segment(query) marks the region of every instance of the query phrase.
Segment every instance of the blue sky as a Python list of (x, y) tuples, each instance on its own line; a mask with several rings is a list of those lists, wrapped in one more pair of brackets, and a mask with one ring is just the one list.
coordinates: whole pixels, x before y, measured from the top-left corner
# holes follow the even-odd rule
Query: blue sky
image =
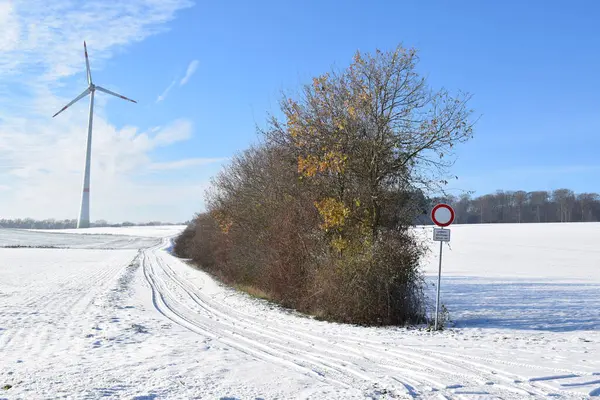
[(356, 50), (392, 49), (399, 43), (419, 49), (421, 61), (417, 67), (433, 87), (472, 92), (474, 96), (471, 105), (481, 117), (476, 126), (475, 139), (459, 148), (454, 172), (459, 178), (451, 187), (483, 194), (497, 190), (571, 188), (577, 192), (599, 191), (600, 99), (600, 32), (595, 25), (600, 17), (600, 3), (593, 1), (411, 1), (195, 2), (184, 0), (134, 0), (120, 5), (91, 0), (83, 6), (60, 0), (51, 7), (38, 0), (0, 2), (0, 26), (8, 27), (8, 34), (0, 41), (0, 216), (73, 218), (77, 215), (81, 186), (88, 101), (84, 101), (54, 119), (47, 118), (86, 87), (82, 40), (88, 40), (94, 82), (139, 101), (137, 105), (99, 95), (94, 131), (92, 175), (92, 219), (184, 221), (203, 208), (203, 189), (227, 159), (256, 140), (255, 125), (263, 126), (268, 112), (276, 113), (281, 91), (294, 92), (305, 82), (335, 66), (346, 67)]

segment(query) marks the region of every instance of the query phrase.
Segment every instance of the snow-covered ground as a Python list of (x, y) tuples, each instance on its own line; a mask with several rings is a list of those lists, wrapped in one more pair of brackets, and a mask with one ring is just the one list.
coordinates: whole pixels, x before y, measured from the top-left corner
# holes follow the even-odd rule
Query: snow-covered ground
[(46, 248), (95, 249), (138, 249), (148, 247), (160, 241), (160, 239), (155, 237), (146, 237), (126, 235), (88, 234), (62, 233), (58, 230), (48, 231), (31, 231), (15, 229), (0, 229), (0, 248), (7, 248), (23, 247), (40, 248)]
[[(19, 231), (38, 244), (51, 239), (70, 249), (0, 248), (0, 398), (81, 398), (178, 399), (399, 398), (569, 398), (600, 397), (600, 251), (595, 243), (600, 224), (567, 224), (559, 225), (489, 225), (452, 227), (451, 249), (444, 247), (442, 301), (448, 308), (455, 327), (436, 333), (404, 328), (366, 328), (315, 321), (222, 287), (207, 275), (167, 253), (169, 239), (139, 244), (139, 250), (115, 245), (115, 235), (125, 228), (85, 232), (99, 240), (95, 249), (77, 241), (78, 232), (68, 234)], [(177, 228), (148, 228), (134, 234), (154, 238), (176, 234)], [(437, 272), (437, 246), (432, 243), (433, 252), (425, 268), (431, 281)], [(60, 239), (40, 238), (38, 234), (64, 236)], [(0, 231), (0, 244), (9, 241)]]
[(83, 229), (73, 229), (51, 230), (31, 229), (26, 231), (36, 232), (40, 232), (45, 234), (50, 233), (63, 233), (83, 235), (121, 235), (126, 236), (149, 237), (162, 238), (178, 234), (185, 229), (184, 225), (169, 225), (165, 226), (141, 226), (119, 227), (115, 228), (111, 227), (95, 227)]

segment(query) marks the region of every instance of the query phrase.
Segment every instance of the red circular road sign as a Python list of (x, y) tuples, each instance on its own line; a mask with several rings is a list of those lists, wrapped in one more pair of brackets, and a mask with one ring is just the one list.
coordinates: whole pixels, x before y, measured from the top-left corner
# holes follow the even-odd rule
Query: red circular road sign
[(441, 227), (446, 227), (452, 224), (455, 217), (455, 213), (452, 207), (446, 204), (437, 204), (433, 209), (431, 213), (431, 218), (433, 222), (437, 225)]

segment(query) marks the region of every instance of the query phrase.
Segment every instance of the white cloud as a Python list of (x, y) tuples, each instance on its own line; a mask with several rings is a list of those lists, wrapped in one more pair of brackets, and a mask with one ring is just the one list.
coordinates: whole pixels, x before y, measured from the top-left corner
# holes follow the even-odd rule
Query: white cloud
[[(181, 86), (185, 85), (196, 71), (199, 64), (199, 60), (193, 60), (188, 66), (185, 76), (179, 81), (179, 85)], [(170, 83), (170, 85), (157, 97), (156, 102), (157, 103), (161, 102), (165, 100), (168, 94), (173, 88), (177, 82), (177, 78)]]
[(196, 71), (199, 64), (199, 60), (192, 60), (188, 66), (185, 76), (181, 79), (180, 83), (180, 87), (181, 86), (185, 85)]
[[(96, 118), (94, 127), (91, 187), (91, 213), (93, 219), (106, 219), (111, 221), (160, 219), (170, 221), (186, 220), (196, 212), (208, 179), (208, 174), (198, 181), (181, 183), (164, 181), (144, 182), (136, 178), (150, 171), (179, 169), (216, 163), (219, 159), (191, 159), (178, 160), (168, 163), (153, 163), (149, 154), (162, 148), (189, 139), (193, 128), (188, 120), (177, 120), (165, 126), (141, 131), (133, 126), (117, 129), (103, 118)], [(11, 179), (12, 189), (0, 198), (0, 206), (5, 216), (41, 218), (75, 218), (78, 212), (83, 175), (86, 112), (69, 113), (69, 120), (55, 126), (37, 121), (29, 122), (22, 131), (15, 132), (0, 127), (0, 139), (16, 139), (17, 143), (11, 148), (2, 147), (2, 160), (10, 160), (10, 170), (0, 173), (0, 179)], [(37, 132), (34, 136), (26, 132)]]
[(168, 94), (175, 85), (178, 82), (175, 80), (173, 80), (169, 86), (164, 90), (162, 94), (157, 97), (156, 102), (157, 103), (161, 102), (166, 98)]
[[(50, 7), (46, 0), (28, 0), (2, 3), (0, 22), (8, 21), (9, 35), (4, 32), (4, 23), (0, 24), (3, 31), (2, 47), (0, 55), (0, 73), (19, 73), (25, 69), (34, 68), (42, 72), (41, 78), (48, 82), (53, 82), (58, 78), (69, 76), (81, 71), (82, 41), (86, 40), (88, 45), (94, 49), (90, 56), (93, 66), (98, 69), (100, 62), (109, 59), (117, 49), (142, 41), (149, 36), (166, 30), (166, 23), (173, 19), (176, 11), (192, 5), (189, 0), (163, 0), (159, 1), (139, 0), (131, 0), (120, 2), (107, 2), (103, 0), (89, 0), (78, 2), (67, 0), (55, 0)], [(18, 38), (15, 43), (14, 36)]]
[(11, 2), (0, 2), (0, 26), (2, 30), (2, 34), (0, 37), (0, 52), (3, 52), (13, 50), (17, 45), (19, 41), (20, 31), (20, 25), (15, 13), (14, 7)]
[[(0, 207), (3, 217), (77, 218), (82, 183), (87, 120), (87, 102), (79, 102), (54, 120), (48, 118), (70, 100), (56, 96), (56, 90), (65, 84), (63, 78), (78, 74), (84, 76), (81, 65), (83, 39), (95, 50), (89, 54), (96, 71), (119, 50), (165, 30), (165, 23), (173, 19), (176, 11), (192, 4), (186, 0), (130, 0), (123, 2), (55, 0), (49, 7), (45, 0), (7, 2), (0, 0), (0, 133)], [(153, 181), (143, 180), (145, 170), (168, 170), (203, 165), (187, 160), (174, 160), (170, 164), (153, 162), (154, 154), (163, 148), (189, 139), (193, 133), (192, 121), (184, 119), (166, 121), (162, 126), (146, 129), (130, 126), (117, 128), (104, 116), (103, 103), (99, 98), (94, 118), (91, 182), (91, 215), (93, 220), (130, 221), (155, 220), (178, 221), (187, 219), (196, 212), (209, 176), (196, 173), (199, 177), (191, 182), (160, 181), (158, 174)]]
[(185, 140), (190, 138), (192, 133), (192, 127), (191, 122), (181, 119), (183, 120), (177, 120), (168, 126), (164, 128), (158, 127), (156, 129), (157, 132), (153, 139), (159, 145), (166, 145)]

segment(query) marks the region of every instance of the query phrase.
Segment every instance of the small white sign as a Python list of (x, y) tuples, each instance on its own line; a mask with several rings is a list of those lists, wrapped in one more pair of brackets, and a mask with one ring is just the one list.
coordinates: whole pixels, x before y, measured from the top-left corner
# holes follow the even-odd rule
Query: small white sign
[(450, 229), (448, 229), (434, 228), (433, 235), (433, 240), (436, 241), (440, 241), (449, 242), (450, 240)]

